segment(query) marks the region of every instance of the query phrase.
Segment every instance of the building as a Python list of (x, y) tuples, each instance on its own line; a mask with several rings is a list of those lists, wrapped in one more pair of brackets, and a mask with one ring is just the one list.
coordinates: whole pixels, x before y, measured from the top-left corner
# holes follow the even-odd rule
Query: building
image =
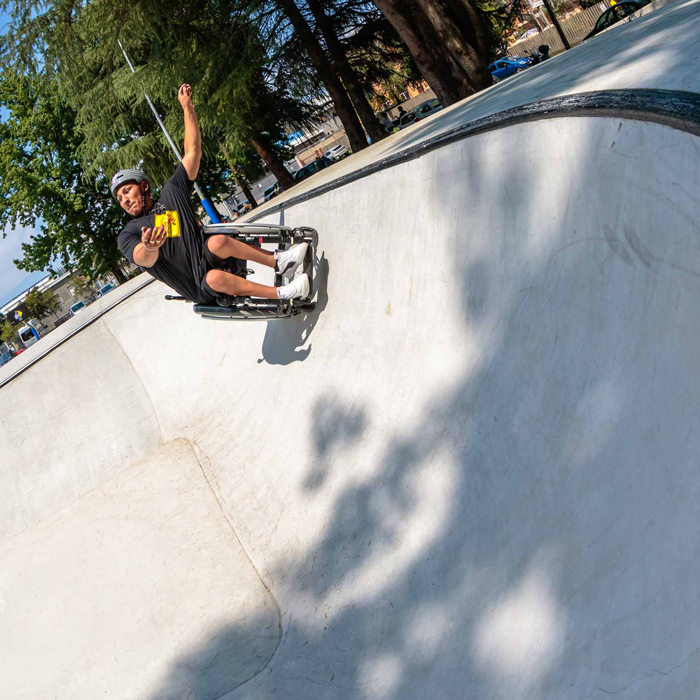
[[(75, 288), (75, 279), (79, 274), (60, 270), (58, 276), (53, 278), (48, 275), (0, 308), (0, 313), (6, 317), (12, 325), (18, 326), (29, 320), (30, 315), (25, 302), (29, 293), (35, 290), (39, 292), (52, 292), (59, 298), (61, 303), (56, 312), (41, 320), (44, 327), (43, 332), (49, 332), (66, 320), (70, 317), (70, 307), (78, 301), (84, 300), (87, 304), (88, 299), (80, 297)], [(103, 282), (109, 282), (116, 285), (112, 278)], [(20, 311), (21, 317), (15, 314)]]

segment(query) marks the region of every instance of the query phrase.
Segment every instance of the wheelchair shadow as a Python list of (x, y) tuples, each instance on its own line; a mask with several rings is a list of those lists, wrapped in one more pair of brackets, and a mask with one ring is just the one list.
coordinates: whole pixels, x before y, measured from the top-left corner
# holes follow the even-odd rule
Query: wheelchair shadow
[(316, 291), (315, 296), (315, 307), (313, 311), (301, 314), (289, 320), (268, 322), (262, 346), (262, 357), (258, 359), (258, 363), (268, 362), (268, 364), (285, 365), (298, 361), (304, 361), (309, 355), (312, 349), (312, 345), (303, 348), (317, 323), (321, 313), (325, 310), (328, 302), (327, 286), (328, 282), (329, 265), (324, 252), (322, 257), (315, 262), (314, 287)]

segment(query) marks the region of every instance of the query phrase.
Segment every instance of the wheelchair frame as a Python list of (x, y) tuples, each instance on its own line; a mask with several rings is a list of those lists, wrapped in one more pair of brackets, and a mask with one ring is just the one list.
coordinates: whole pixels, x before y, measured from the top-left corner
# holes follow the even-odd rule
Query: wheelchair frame
[[(309, 246), (303, 266), (310, 282), (310, 291), (308, 299), (272, 300), (247, 297), (233, 297), (233, 302), (230, 306), (194, 304), (193, 310), (203, 318), (215, 320), (268, 320), (287, 319), (304, 312), (312, 311), (316, 306), (310, 300), (314, 295), (313, 280), (313, 263), (318, 241), (318, 234), (314, 229), (307, 227), (293, 228), (267, 224), (226, 223), (222, 224), (211, 224), (204, 227), (205, 236), (220, 234), (229, 235), (251, 245), (262, 245), (276, 242), (278, 250), (284, 250), (297, 243), (307, 242)], [(242, 260), (240, 266), (233, 273), (245, 278), (254, 271), (245, 268), (245, 264)], [(283, 282), (282, 276), (275, 272), (274, 286), (281, 286)], [(164, 299), (188, 301), (182, 296), (166, 295)]]

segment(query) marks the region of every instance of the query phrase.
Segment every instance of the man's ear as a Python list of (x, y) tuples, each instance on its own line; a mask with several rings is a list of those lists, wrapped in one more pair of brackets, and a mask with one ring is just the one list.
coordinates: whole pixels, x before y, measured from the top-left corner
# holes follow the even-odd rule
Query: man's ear
[(148, 193), (149, 189), (149, 183), (145, 181), (140, 182), (140, 187), (143, 194), (144, 194)]

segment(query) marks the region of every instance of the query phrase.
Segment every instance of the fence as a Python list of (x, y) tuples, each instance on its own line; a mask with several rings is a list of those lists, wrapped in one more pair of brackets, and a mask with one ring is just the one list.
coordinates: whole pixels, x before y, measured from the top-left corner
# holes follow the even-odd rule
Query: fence
[[(566, 19), (559, 19), (563, 31), (572, 46), (580, 43), (593, 28), (597, 19), (608, 7), (603, 1), (574, 15)], [(548, 44), (552, 54), (558, 53), (564, 50), (563, 44), (555, 28), (551, 26), (531, 37), (510, 47), (507, 51), (508, 56), (522, 56), (533, 51), (537, 51), (538, 47), (543, 44)]]

